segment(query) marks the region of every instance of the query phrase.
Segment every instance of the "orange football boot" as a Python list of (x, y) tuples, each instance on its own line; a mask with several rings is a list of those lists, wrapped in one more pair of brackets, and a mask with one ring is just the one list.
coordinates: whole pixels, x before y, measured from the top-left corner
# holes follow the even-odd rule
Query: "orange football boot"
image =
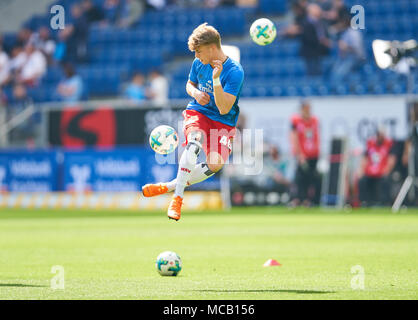
[(165, 183), (160, 183), (156, 184), (147, 184), (142, 187), (142, 192), (145, 197), (152, 197), (164, 194), (168, 192), (168, 188)]
[(175, 196), (171, 201), (169, 206), (167, 214), (169, 219), (172, 219), (177, 221), (180, 219), (181, 215), (181, 208), (183, 200), (184, 199), (179, 196)]

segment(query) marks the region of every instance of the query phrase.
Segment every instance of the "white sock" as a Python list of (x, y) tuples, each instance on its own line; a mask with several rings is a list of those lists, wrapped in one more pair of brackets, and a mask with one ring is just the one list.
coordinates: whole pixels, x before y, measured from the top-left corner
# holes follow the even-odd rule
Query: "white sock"
[(177, 175), (177, 181), (175, 189), (174, 196), (179, 196), (183, 198), (184, 196), (184, 190), (187, 184), (190, 179), (191, 173), (196, 165), (198, 155), (200, 151), (200, 147), (197, 142), (190, 142), (187, 146), (182, 155), (179, 162), (179, 167)]
[(195, 167), (192, 172), (190, 178), (188, 182), (188, 186), (191, 185), (201, 182), (215, 174), (211, 171), (206, 163), (200, 163), (195, 166)]
[[(189, 179), (187, 183), (186, 187), (203, 181), (215, 174), (208, 167), (206, 163), (198, 163), (192, 171)], [(166, 184), (169, 192), (171, 192), (175, 190), (177, 182), (177, 179), (174, 179)]]

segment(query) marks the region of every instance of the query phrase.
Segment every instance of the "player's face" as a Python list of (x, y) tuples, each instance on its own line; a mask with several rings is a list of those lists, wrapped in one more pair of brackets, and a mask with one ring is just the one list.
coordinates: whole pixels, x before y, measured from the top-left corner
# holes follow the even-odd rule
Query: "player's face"
[(306, 119), (309, 119), (311, 114), (310, 111), (310, 106), (308, 105), (304, 105), (301, 110), (302, 117)]
[(213, 49), (212, 46), (208, 45), (203, 45), (196, 49), (195, 53), (195, 57), (200, 60), (203, 64), (209, 64), (212, 60), (212, 53)]
[(384, 133), (380, 131), (378, 131), (377, 134), (376, 139), (377, 137), (377, 142), (379, 145), (383, 143), (384, 139)]

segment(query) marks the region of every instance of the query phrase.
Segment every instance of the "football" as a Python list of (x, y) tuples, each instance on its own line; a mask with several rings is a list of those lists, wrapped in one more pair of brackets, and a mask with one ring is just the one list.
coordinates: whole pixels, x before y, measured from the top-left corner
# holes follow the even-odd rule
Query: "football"
[(253, 22), (250, 28), (250, 35), (253, 41), (257, 44), (263, 46), (267, 45), (273, 42), (276, 36), (277, 32), (275, 25), (272, 21), (266, 18), (261, 18)]
[(152, 130), (149, 138), (149, 142), (151, 147), (156, 153), (163, 154), (168, 154), (174, 151), (178, 145), (179, 138), (177, 133), (175, 129), (167, 125), (160, 125)]
[(166, 251), (162, 253), (157, 257), (156, 266), (157, 270), (161, 276), (177, 276), (178, 274), (182, 269), (182, 262), (179, 256), (174, 252), (168, 251)]

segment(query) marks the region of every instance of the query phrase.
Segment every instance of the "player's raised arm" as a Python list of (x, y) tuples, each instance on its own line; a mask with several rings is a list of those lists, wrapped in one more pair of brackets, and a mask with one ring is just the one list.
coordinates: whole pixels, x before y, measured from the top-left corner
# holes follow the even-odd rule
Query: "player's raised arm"
[(223, 69), (222, 61), (218, 60), (214, 60), (213, 63), (214, 68), (213, 71), (213, 92), (216, 105), (221, 115), (228, 114), (235, 102), (236, 98), (233, 94), (228, 93), (224, 91), (220, 81), (220, 75)]

